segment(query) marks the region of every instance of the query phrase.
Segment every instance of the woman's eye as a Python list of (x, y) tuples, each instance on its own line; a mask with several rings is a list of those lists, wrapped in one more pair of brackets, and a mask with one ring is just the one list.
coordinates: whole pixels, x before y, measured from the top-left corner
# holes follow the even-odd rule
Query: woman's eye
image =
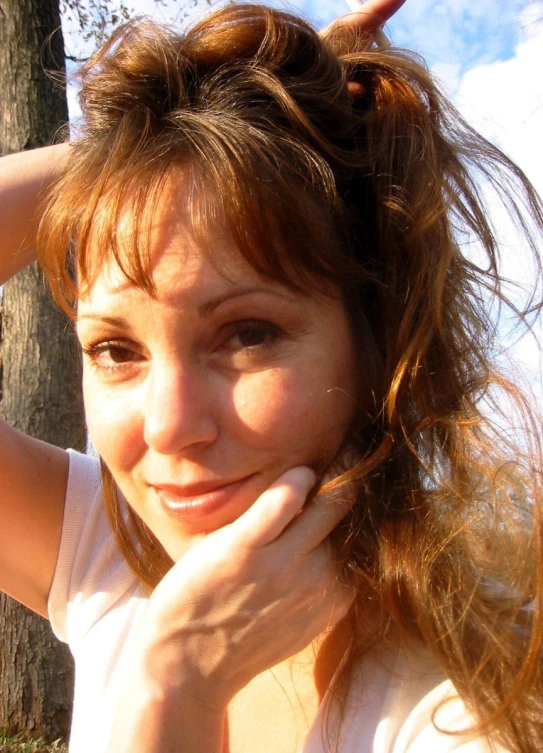
[(98, 368), (107, 371), (113, 371), (125, 364), (131, 363), (139, 358), (137, 353), (125, 344), (111, 341), (97, 343), (81, 350), (88, 356), (93, 365)]
[(235, 323), (227, 328), (224, 347), (232, 351), (245, 351), (256, 352), (271, 346), (277, 341), (280, 336), (280, 330), (275, 326), (270, 323), (262, 321), (244, 321)]
[(268, 341), (277, 337), (278, 333), (275, 327), (261, 323), (255, 323), (246, 325), (240, 328), (237, 334), (240, 344), (244, 347), (253, 347), (261, 345)]

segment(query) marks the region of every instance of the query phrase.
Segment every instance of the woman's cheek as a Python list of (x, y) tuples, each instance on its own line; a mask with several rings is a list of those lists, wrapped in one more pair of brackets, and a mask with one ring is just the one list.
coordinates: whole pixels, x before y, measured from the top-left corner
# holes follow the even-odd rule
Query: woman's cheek
[(135, 459), (141, 455), (143, 436), (143, 422), (136, 391), (113, 389), (99, 385), (91, 378), (83, 380), (83, 390), (88, 432), (93, 445), (103, 459), (114, 473), (131, 467)]
[(327, 371), (327, 363), (312, 363), (313, 368), (306, 370), (299, 369), (290, 371), (270, 370), (259, 374), (257, 378), (240, 381), (232, 396), (237, 420), (244, 431), (243, 441), (246, 446), (272, 453), (284, 459), (286, 465), (309, 465), (319, 472), (331, 462), (339, 450), (349, 429), (356, 410), (356, 398), (351, 384), (338, 378), (338, 373)]
[(302, 417), (306, 416), (308, 407), (307, 394), (304, 398), (297, 381), (287, 372), (270, 369), (263, 372), (246, 375), (237, 382), (232, 393), (232, 406), (238, 430), (244, 434), (246, 441), (250, 439), (257, 446), (276, 446), (294, 440), (299, 441), (299, 437), (293, 437), (293, 431)]
[(320, 472), (330, 462), (341, 445), (343, 434), (337, 430), (336, 417), (318, 407), (330, 402), (322, 385), (314, 385), (312, 375), (269, 370), (258, 375), (259, 378), (240, 380), (233, 393), (233, 404), (237, 426), (235, 439), (238, 446), (242, 446), (251, 452), (261, 453), (261, 459), (278, 473), (298, 465), (306, 465)]

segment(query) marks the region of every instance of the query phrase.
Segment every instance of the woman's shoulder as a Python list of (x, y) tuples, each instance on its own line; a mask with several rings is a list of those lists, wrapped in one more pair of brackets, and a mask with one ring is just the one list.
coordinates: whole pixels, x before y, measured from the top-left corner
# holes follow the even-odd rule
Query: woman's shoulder
[(69, 466), (64, 515), (64, 523), (73, 516), (82, 517), (86, 515), (89, 508), (98, 502), (101, 495), (101, 468), (99, 458), (93, 455), (82, 453), (72, 449), (68, 449)]

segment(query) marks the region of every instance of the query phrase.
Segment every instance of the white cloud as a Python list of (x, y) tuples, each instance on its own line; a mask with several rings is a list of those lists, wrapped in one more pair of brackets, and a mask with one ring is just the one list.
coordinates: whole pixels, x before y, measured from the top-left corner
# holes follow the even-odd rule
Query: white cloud
[[(518, 36), (514, 53), (509, 59), (471, 68), (458, 81), (456, 104), (471, 124), (491, 141), (496, 144), (523, 169), (538, 191), (543, 195), (543, 151), (541, 147), (541, 135), (543, 131), (543, 80), (540, 73), (543, 69), (543, 2), (535, 2), (526, 7), (517, 20)], [(491, 211), (503, 248), (503, 273), (527, 285), (533, 283), (533, 273), (521, 248), (514, 224), (504, 208), (492, 202)], [(541, 322), (539, 322), (533, 335), (524, 336), (512, 349), (511, 354), (518, 362), (542, 403), (541, 372)]]
[[(541, 147), (541, 135), (543, 131), (543, 79), (538, 73), (543, 70), (543, 2), (537, 2), (526, 8), (519, 18), (519, 40), (514, 54), (510, 59), (472, 68), (459, 79), (455, 102), (466, 119), (489, 140), (497, 145), (523, 169), (538, 191), (543, 195), (543, 151)], [(504, 237), (505, 243), (513, 245), (514, 229), (502, 211), (499, 217), (500, 234)]]
[(394, 32), (395, 42), (421, 52), (433, 66), (437, 62), (458, 65), (465, 69), (479, 62), (489, 62), (507, 57), (514, 43), (514, 33), (517, 28), (519, 13), (528, 4), (528, 0), (476, 0), (409, 0), (390, 25)]
[(515, 55), (508, 60), (476, 67), (465, 73), (458, 86), (456, 102), (468, 120), (490, 140), (499, 144), (504, 151), (523, 167), (539, 191), (543, 193), (543, 151), (541, 147), (541, 135), (543, 131), (543, 46), (543, 22), (533, 20), (535, 11), (541, 9), (543, 19), (543, 3), (538, 3), (529, 8), (521, 17), (520, 25), (522, 36), (516, 48)]

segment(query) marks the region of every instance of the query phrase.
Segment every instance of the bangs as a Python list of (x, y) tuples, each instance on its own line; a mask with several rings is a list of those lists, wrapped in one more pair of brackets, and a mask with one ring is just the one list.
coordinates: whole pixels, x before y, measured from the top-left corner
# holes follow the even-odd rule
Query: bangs
[[(346, 250), (345, 219), (330, 167), (311, 150), (289, 138), (278, 150), (278, 137), (244, 125), (235, 117), (231, 123), (221, 116), (220, 123), (183, 113), (183, 123), (176, 123), (175, 140), (166, 131), (138, 145), (119, 137), (109, 150), (105, 164), (96, 158), (105, 148), (79, 141), (74, 147), (73, 165), (59, 182), (43, 217), (48, 236), (42, 239), (41, 256), (55, 297), (62, 307), (73, 314), (77, 300), (93, 282), (96, 274), (114, 261), (129, 283), (154, 295), (151, 232), (164, 197), (168, 195), (175, 211), (175, 205), (202, 249), (217, 266), (209, 239), (212, 233), (226, 234), (257, 273), (299, 291), (315, 293), (329, 291), (331, 283), (343, 288), (352, 280), (353, 262)], [(69, 249), (68, 254), (58, 254), (61, 248)], [(226, 268), (218, 270), (228, 277)]]

